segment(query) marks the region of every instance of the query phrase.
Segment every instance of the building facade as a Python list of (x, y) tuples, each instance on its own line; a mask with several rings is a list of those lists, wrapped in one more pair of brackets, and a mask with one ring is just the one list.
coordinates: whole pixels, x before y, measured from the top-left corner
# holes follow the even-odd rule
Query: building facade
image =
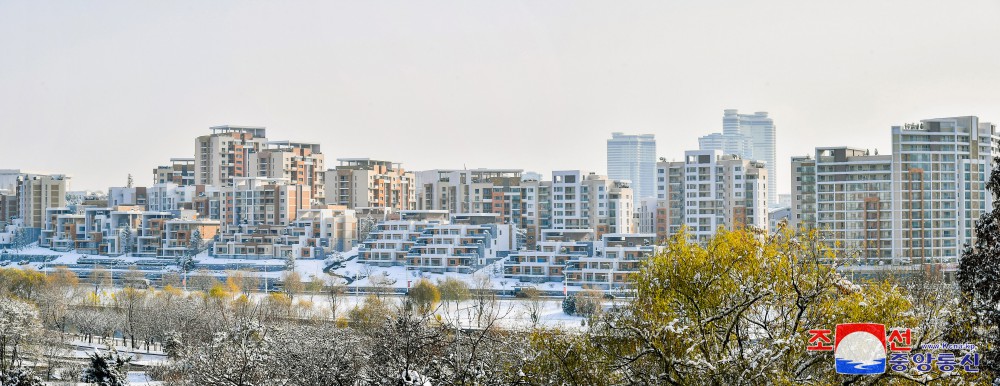
[(383, 267), (404, 265), (408, 262), (407, 255), (420, 236), (427, 228), (448, 223), (449, 213), (443, 210), (414, 210), (412, 211), (400, 211), (398, 219), (379, 222), (360, 245), (358, 255), (358, 262)]
[(286, 226), (295, 220), (298, 211), (311, 208), (309, 185), (290, 185), (281, 180), (262, 178), (250, 177), (237, 179), (236, 184), (222, 189), (221, 216), (224, 232), (234, 227), (250, 227), (262, 225), (271, 226)]
[(791, 199), (789, 220), (789, 224), (792, 229), (809, 228), (814, 228), (816, 224), (816, 160), (811, 156), (797, 156), (791, 158)]
[(892, 127), (892, 155), (849, 148), (816, 148), (816, 159), (793, 158), (793, 219), (803, 226), (816, 226), (831, 244), (847, 253), (856, 253), (866, 264), (956, 264), (964, 245), (974, 243), (974, 229), (980, 216), (992, 208), (993, 198), (986, 188), (1000, 141), (995, 126), (971, 116), (923, 120), (915, 123)]
[(170, 165), (159, 166), (153, 170), (154, 181), (153, 184), (159, 184), (172, 183), (181, 186), (195, 185), (196, 181), (196, 160), (193, 158), (170, 158)]
[(398, 210), (413, 210), (417, 208), (416, 195), (416, 183), (414, 173), (404, 170), (400, 164), (388, 161), (374, 160), (366, 158), (347, 158), (338, 160), (341, 164), (334, 169), (327, 170), (326, 177), (326, 204), (343, 205), (350, 209), (361, 207), (386, 207)]
[(265, 127), (238, 126), (226, 125), (210, 127), (211, 134), (197, 137), (195, 143), (195, 183), (201, 185), (211, 185), (220, 187), (233, 185), (236, 178), (251, 176), (250, 169), (251, 155), (262, 149), (267, 141)]
[(324, 156), (321, 151), (319, 144), (287, 141), (274, 141), (266, 143), (264, 148), (249, 155), (249, 176), (283, 180), (292, 185), (304, 185), (310, 187), (310, 199), (319, 201), (323, 200), (325, 189), (325, 177), (326, 173)]
[(23, 220), (24, 227), (40, 229), (44, 226), (46, 219), (46, 209), (67, 206), (65, 197), (68, 190), (70, 177), (63, 175), (22, 174), (17, 181), (18, 213)]
[(767, 170), (762, 162), (746, 160), (734, 155), (724, 155), (718, 150), (685, 151), (683, 175), (683, 211), (681, 217), (689, 235), (698, 241), (705, 241), (712, 237), (718, 228), (734, 229), (747, 226), (768, 230), (768, 204), (765, 197), (768, 187)]
[(447, 210), (452, 213), (493, 214), (499, 215), (503, 223), (521, 226), (523, 219), (523, 188), (521, 184), (521, 169), (472, 169), (470, 170), (429, 170), (415, 173), (416, 179), (416, 188), (417, 208), (421, 210)]
[[(723, 115), (723, 132), (710, 134), (699, 138), (699, 150), (718, 150), (726, 154), (735, 154), (744, 159), (762, 161), (765, 165), (771, 179), (777, 178), (776, 163), (776, 135), (773, 119), (769, 117), (767, 112), (756, 112), (752, 114), (739, 114), (737, 109), (726, 109)], [(767, 201), (771, 204), (777, 204), (778, 197), (776, 184), (770, 184), (767, 194)]]
[(842, 147), (816, 148), (816, 174), (815, 178), (816, 226), (825, 239), (838, 241), (830, 246), (846, 256), (857, 253), (857, 257), (874, 262), (882, 260), (887, 261), (892, 258), (892, 242), (891, 155), (873, 155), (867, 150)]
[(957, 263), (964, 245), (974, 243), (976, 223), (982, 214), (992, 209), (993, 197), (986, 188), (1000, 142), (995, 125), (981, 121), (974, 116), (922, 120), (918, 123), (892, 127), (892, 159), (894, 214), (892, 221), (895, 228), (893, 254), (904, 262), (923, 263)]
[(641, 199), (655, 197), (655, 186), (656, 152), (655, 138), (653, 134), (630, 135), (615, 131), (607, 142), (607, 169), (609, 178), (618, 180), (629, 181), (633, 191), (633, 207), (637, 207)]

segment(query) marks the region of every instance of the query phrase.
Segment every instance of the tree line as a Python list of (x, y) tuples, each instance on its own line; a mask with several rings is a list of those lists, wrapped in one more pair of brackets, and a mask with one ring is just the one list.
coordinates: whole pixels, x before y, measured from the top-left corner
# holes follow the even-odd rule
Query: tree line
[[(166, 385), (705, 385), (830, 384), (873, 385), (912, 384), (987, 384), (997, 377), (996, 309), (995, 245), (984, 235), (982, 245), (970, 246), (960, 272), (960, 285), (950, 285), (930, 277), (894, 278), (853, 282), (839, 274), (834, 267), (847, 259), (827, 247), (816, 231), (794, 231), (783, 227), (771, 234), (752, 230), (721, 231), (706, 244), (692, 243), (684, 233), (667, 240), (665, 251), (650, 258), (631, 279), (635, 289), (629, 301), (608, 301), (592, 292), (571, 297), (574, 310), (585, 315), (584, 326), (567, 324), (554, 326), (542, 324), (542, 299), (528, 292), (516, 306), (499, 301), (487, 276), (477, 276), (473, 283), (452, 279), (437, 282), (419, 281), (404, 299), (377, 292), (349, 305), (343, 282), (311, 280), (298, 290), (259, 295), (252, 293), (254, 279), (235, 272), (228, 278), (190, 286), (187, 293), (168, 283), (163, 289), (90, 287), (65, 268), (46, 275), (28, 270), (0, 269), (0, 371), (6, 379), (85, 379), (102, 367), (100, 374), (121, 374), (115, 368), (130, 365), (116, 357), (94, 359), (84, 368), (54, 351), (71, 340), (125, 347), (136, 352), (161, 351), (170, 359), (144, 369)], [(980, 372), (889, 372), (876, 376), (836, 375), (832, 354), (805, 351), (810, 329), (860, 321), (913, 328), (913, 353), (921, 353), (921, 343), (973, 343), (984, 356)], [(506, 323), (514, 311), (527, 313), (532, 323), (517, 325)]]

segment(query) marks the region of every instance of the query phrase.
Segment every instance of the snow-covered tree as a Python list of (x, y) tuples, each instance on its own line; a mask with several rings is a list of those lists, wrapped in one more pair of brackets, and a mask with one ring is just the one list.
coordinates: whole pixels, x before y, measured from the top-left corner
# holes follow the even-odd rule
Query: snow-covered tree
[(2, 372), (0, 372), (0, 386), (43, 386), (44, 384), (41, 378), (35, 375), (34, 372), (29, 369), (21, 367), (15, 367)]
[(974, 244), (965, 246), (959, 266), (958, 281), (963, 297), (962, 304), (966, 309), (956, 315), (963, 317), (953, 319), (953, 339), (962, 339), (993, 343), (980, 345), (979, 349), (983, 356), (981, 363), (984, 368), (992, 372), (992, 376), (996, 378), (995, 384), (1000, 383), (1000, 349), (996, 342), (1000, 342), (1000, 299), (1000, 159), (996, 159), (987, 187), (994, 198), (992, 210), (982, 215), (976, 224)]
[(131, 362), (132, 358), (123, 356), (116, 351), (109, 351), (103, 355), (97, 352), (90, 354), (89, 360), (90, 362), (89, 367), (85, 369), (82, 379), (85, 382), (94, 384), (98, 386), (124, 386), (128, 385), (127, 375), (128, 371), (126, 366)]
[(365, 241), (373, 230), (376, 228), (377, 222), (369, 213), (366, 217), (358, 219), (358, 241), (361, 242)]
[(527, 287), (518, 292), (518, 297), (523, 299), (523, 306), (529, 317), (533, 326), (537, 325), (540, 321), (545, 302), (541, 291), (534, 287)]
[(17, 251), (20, 251), (26, 248), (33, 242), (30, 238), (27, 231), (24, 227), (17, 227), (13, 234), (12, 241), (12, 248)]
[(364, 349), (363, 337), (354, 330), (330, 328), (324, 326), (290, 325), (276, 331), (274, 335), (274, 357), (280, 359), (280, 364), (276, 367), (279, 371), (274, 377), (287, 380), (287, 386), (333, 385), (357, 385), (368, 360), (369, 351)]
[(125, 256), (129, 256), (132, 251), (134, 247), (133, 233), (132, 226), (124, 225), (119, 228), (119, 243), (120, 249)]
[(257, 323), (249, 320), (240, 322), (234, 327), (216, 334), (210, 344), (198, 350), (184, 361), (183, 365), (192, 384), (218, 386), (256, 386), (281, 384), (275, 377), (276, 370), (273, 344), (269, 335), (271, 330)]
[(204, 241), (202, 237), (201, 233), (199, 229), (195, 229), (192, 234), (190, 238), (188, 248), (190, 256), (194, 256), (201, 252), (204, 248)]
[(18, 366), (23, 356), (28, 349), (33, 339), (39, 335), (41, 324), (37, 309), (29, 303), (5, 296), (0, 296), (0, 372), (5, 372), (10, 369)]

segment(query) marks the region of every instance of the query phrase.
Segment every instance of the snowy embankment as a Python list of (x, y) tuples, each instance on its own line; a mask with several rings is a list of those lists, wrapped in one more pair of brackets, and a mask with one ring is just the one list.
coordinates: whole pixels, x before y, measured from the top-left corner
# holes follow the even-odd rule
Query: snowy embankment
[[(484, 285), (501, 295), (496, 301), (494, 312), (500, 320), (498, 324), (511, 328), (531, 327), (528, 308), (536, 307), (540, 308), (538, 325), (547, 327), (578, 328), (583, 318), (562, 313), (561, 297), (545, 297), (533, 306), (530, 301), (509, 297), (516, 287), (532, 286), (551, 294), (563, 292), (563, 283), (528, 284), (502, 276), (502, 262), (497, 262), (472, 273), (432, 273), (408, 270), (401, 266), (381, 267), (357, 263), (357, 249), (342, 254), (342, 261), (327, 272), (328, 262), (316, 259), (302, 259), (294, 261), (294, 269), (304, 281), (320, 280), (325, 283), (341, 278), (347, 278), (346, 292), (338, 301), (336, 315), (342, 315), (363, 302), (372, 288), (381, 286), (393, 289), (394, 294), (384, 296), (392, 303), (401, 306), (405, 291), (422, 279), (438, 282), (450, 278), (461, 280), (471, 288), (479, 288)], [(27, 268), (50, 272), (60, 267), (68, 267), (79, 275), (86, 277), (95, 266), (111, 271), (116, 279), (121, 279), (121, 274), (142, 263), (147, 263), (140, 269), (144, 274), (156, 276), (169, 272), (177, 272), (178, 268), (172, 259), (147, 257), (123, 256), (111, 257), (81, 254), (74, 251), (62, 252), (33, 246), (0, 257), (7, 268)], [(224, 280), (229, 267), (247, 270), (247, 274), (267, 279), (269, 288), (273, 291), (287, 273), (285, 260), (277, 259), (252, 260), (215, 258), (203, 253), (195, 257), (197, 270), (204, 270)], [(472, 301), (465, 301), (458, 304), (442, 304), (437, 311), (447, 323), (466, 328), (476, 328), (473, 316), (476, 312)], [(296, 303), (307, 300), (311, 308), (330, 310), (330, 300), (326, 295), (305, 293), (295, 296)], [(48, 261), (22, 263), (15, 256), (49, 256)], [(579, 287), (571, 286), (566, 289), (571, 293), (579, 291)], [(267, 294), (256, 293), (252, 297), (262, 300)], [(158, 261), (162, 266), (149, 266)]]

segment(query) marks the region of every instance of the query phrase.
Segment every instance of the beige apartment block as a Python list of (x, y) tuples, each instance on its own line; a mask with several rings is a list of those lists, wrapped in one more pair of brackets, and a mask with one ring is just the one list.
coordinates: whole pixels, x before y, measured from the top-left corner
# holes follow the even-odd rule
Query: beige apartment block
[(284, 180), (291, 185), (304, 185), (310, 187), (310, 199), (320, 200), (324, 197), (326, 172), (324, 158), (319, 144), (287, 141), (274, 141), (266, 143), (264, 149), (249, 155), (249, 176)]
[(340, 165), (326, 172), (326, 204), (343, 205), (350, 209), (362, 207), (384, 207), (399, 210), (413, 210), (417, 208), (416, 195), (416, 183), (414, 173), (404, 170), (400, 164), (388, 161), (374, 160), (366, 158), (346, 158), (338, 159)]
[(211, 127), (211, 134), (198, 137), (195, 142), (195, 183), (200, 185), (231, 186), (237, 178), (251, 176), (250, 169), (251, 155), (262, 149), (267, 141), (265, 127), (260, 127), (227, 125)]
[(51, 208), (63, 207), (67, 204), (65, 199), (68, 188), (70, 177), (63, 175), (24, 174), (18, 178), (17, 193), (19, 201), (19, 214), (24, 220), (24, 226), (28, 228), (42, 228), (46, 222), (45, 213), (46, 209)]

